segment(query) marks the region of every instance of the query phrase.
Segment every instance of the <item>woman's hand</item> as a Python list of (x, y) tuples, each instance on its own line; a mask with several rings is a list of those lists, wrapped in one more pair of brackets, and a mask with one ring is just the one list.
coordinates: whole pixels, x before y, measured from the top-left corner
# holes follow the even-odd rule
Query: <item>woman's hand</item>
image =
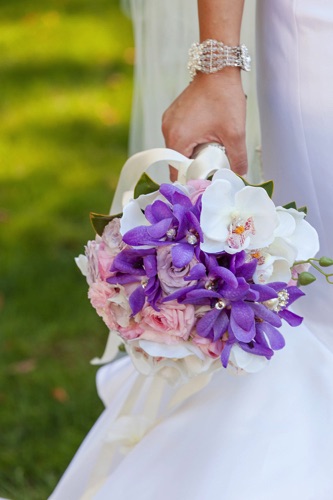
[[(215, 74), (208, 74), (198, 73), (192, 82), (164, 113), (162, 121), (162, 129), (166, 145), (190, 158), (196, 145), (212, 142), (222, 143), (225, 147), (232, 170), (241, 175), (247, 173), (247, 157), (245, 139), (246, 99), (242, 87), (239, 68), (228, 67)], [(175, 180), (177, 173), (173, 170), (171, 174), (171, 180)]]

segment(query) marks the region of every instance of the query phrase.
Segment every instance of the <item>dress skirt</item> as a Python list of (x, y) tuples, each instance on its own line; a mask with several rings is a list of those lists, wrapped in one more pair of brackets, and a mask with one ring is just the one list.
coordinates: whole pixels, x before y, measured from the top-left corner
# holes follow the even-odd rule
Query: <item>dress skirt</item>
[[(83, 499), (108, 500), (331, 500), (333, 496), (333, 288), (321, 279), (309, 289), (297, 311), (307, 318), (300, 327), (293, 329), (286, 324), (282, 331), (286, 339), (286, 347), (275, 354), (268, 367), (256, 374), (237, 376), (223, 369), (215, 373), (209, 384), (169, 411), (165, 411), (165, 401), (172, 396), (173, 387), (163, 389), (158, 417), (152, 429), (134, 446), (129, 446), (117, 454), (111, 453), (110, 443), (115, 435), (114, 420), (129, 393), (138, 390), (134, 411), (139, 415), (155, 381), (148, 378), (143, 383), (128, 359), (124, 358), (102, 368), (97, 376), (98, 389), (106, 408), (77, 453), (52, 496), (51, 500), (70, 500)], [(259, 0), (257, 8), (257, 77), (262, 133), (262, 157), (265, 178), (275, 178), (275, 200), (282, 204), (295, 200), (298, 205), (308, 205), (309, 220), (318, 229), (321, 243), (321, 255), (333, 255), (333, 158), (333, 105), (331, 52), (333, 45), (333, 3), (327, 0)]]

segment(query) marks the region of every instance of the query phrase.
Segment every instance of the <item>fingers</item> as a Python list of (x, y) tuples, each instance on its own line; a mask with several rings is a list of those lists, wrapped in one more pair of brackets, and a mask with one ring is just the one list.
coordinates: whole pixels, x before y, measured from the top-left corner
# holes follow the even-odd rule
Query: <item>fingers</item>
[[(192, 82), (164, 113), (162, 120), (162, 130), (167, 148), (173, 149), (190, 158), (197, 144), (205, 144), (211, 142), (217, 142), (225, 146), (231, 169), (240, 176), (246, 174), (248, 167), (245, 136), (246, 102), (241, 83), (231, 85), (223, 80), (209, 79), (197, 79)], [(176, 179), (176, 173), (171, 169), (171, 180)]]
[(178, 177), (178, 173), (177, 169), (176, 169), (173, 167), (169, 165), (170, 178), (171, 182), (175, 182), (176, 181)]
[(245, 137), (235, 142), (234, 141), (230, 143), (226, 142), (224, 144), (226, 151), (230, 164), (231, 169), (238, 175), (245, 175), (248, 170), (248, 163), (246, 146)]
[(163, 119), (162, 124), (162, 131), (164, 138), (166, 147), (174, 150), (189, 158), (191, 157), (194, 149), (197, 145), (197, 142), (193, 141), (193, 138), (186, 133), (189, 127), (185, 124), (179, 127), (179, 131), (177, 128), (177, 124), (170, 126), (169, 122), (165, 119)]

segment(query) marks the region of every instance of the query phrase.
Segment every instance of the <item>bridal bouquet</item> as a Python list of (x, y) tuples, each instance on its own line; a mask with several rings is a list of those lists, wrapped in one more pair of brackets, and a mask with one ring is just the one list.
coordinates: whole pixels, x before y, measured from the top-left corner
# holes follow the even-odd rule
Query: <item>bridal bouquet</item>
[(147, 373), (163, 369), (166, 375), (175, 368), (186, 377), (228, 366), (251, 372), (257, 371), (272, 357), (275, 351), (284, 348), (285, 340), (279, 329), (284, 321), (294, 327), (302, 323), (302, 318), (290, 310), (290, 306), (304, 294), (299, 287), (300, 283), (306, 284), (314, 279), (307, 271), (308, 263), (319, 249), (317, 232), (305, 219), (305, 213), (293, 204), (286, 207), (276, 207), (272, 200), (272, 181), (254, 187), (227, 168), (221, 168), (221, 152), (216, 147), (214, 152), (204, 153), (196, 160), (187, 162), (187, 171), (198, 172), (198, 167), (206, 173), (216, 171), (209, 179), (195, 179), (183, 172), (181, 182), (156, 184), (147, 174), (143, 174), (121, 214), (110, 216), (92, 215), (92, 221), (98, 234), (85, 248), (85, 256), (78, 257), (77, 262), (88, 282), (90, 302), (110, 330), (111, 344), (125, 348), (140, 371)]

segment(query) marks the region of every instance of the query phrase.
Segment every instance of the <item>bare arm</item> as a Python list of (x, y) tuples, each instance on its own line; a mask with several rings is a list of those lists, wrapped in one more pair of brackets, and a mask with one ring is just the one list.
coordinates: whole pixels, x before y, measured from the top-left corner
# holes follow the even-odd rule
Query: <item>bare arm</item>
[[(225, 145), (232, 169), (239, 174), (244, 174), (247, 170), (247, 159), (245, 141), (246, 100), (243, 92), (239, 68), (228, 67), (214, 74), (208, 74), (198, 73), (191, 84), (184, 91), (172, 104), (163, 115), (162, 128), (167, 146), (180, 152), (187, 156), (191, 156), (194, 148), (199, 144), (210, 142), (218, 142)], [(210, 38), (218, 40), (228, 45), (240, 45), (240, 29), (244, 0), (198, 0), (198, 7), (200, 34), (200, 42)]]

